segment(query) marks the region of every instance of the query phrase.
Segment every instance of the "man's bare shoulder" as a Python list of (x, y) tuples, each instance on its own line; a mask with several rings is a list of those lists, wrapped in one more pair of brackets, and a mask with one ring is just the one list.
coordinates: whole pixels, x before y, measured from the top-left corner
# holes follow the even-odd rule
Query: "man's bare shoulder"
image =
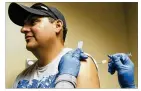
[(79, 74), (77, 80), (77, 88), (100, 88), (100, 84), (99, 80), (98, 73), (95, 63), (93, 62), (91, 58), (86, 59), (88, 60), (81, 61), (81, 64)]

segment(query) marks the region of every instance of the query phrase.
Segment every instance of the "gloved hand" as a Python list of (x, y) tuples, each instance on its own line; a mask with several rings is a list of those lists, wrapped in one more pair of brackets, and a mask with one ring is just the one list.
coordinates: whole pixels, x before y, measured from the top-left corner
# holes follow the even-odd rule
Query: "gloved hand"
[(67, 74), (77, 77), (80, 69), (80, 60), (84, 60), (88, 58), (88, 56), (84, 54), (85, 53), (81, 50), (83, 49), (78, 48), (75, 50), (70, 51), (64, 55), (61, 59), (58, 67), (59, 73), (59, 75), (66, 74)]
[(108, 72), (112, 74), (116, 73), (114, 72), (117, 71), (118, 75), (118, 80), (121, 88), (135, 88), (134, 79), (134, 65), (130, 59), (127, 54), (122, 53), (118, 53), (113, 55), (109, 55), (107, 56), (111, 59), (110, 60), (108, 64)]

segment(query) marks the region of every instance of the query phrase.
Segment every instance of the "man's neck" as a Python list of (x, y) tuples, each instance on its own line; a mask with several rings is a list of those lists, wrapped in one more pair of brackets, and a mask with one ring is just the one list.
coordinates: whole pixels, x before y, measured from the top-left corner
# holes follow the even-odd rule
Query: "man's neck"
[(41, 67), (46, 65), (53, 61), (53, 59), (55, 59), (60, 52), (61, 52), (64, 47), (64, 45), (60, 43), (52, 43), (54, 44), (47, 48), (40, 48), (34, 52), (33, 53), (38, 59), (38, 66)]

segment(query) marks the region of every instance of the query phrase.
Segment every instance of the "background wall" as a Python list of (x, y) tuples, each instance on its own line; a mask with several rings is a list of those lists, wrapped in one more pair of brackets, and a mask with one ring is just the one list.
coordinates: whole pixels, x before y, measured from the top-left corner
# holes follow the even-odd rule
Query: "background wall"
[[(137, 70), (138, 66), (138, 36), (137, 38), (138, 30), (138, 21), (137, 23), (138, 17), (138, 7), (137, 9), (138, 4), (136, 3), (45, 3), (45, 4), (56, 7), (57, 8), (63, 13), (66, 19), (68, 27), (68, 31), (67, 38), (65, 44), (65, 46), (73, 48), (76, 48), (78, 40), (82, 40), (84, 41), (84, 45), (83, 47), (84, 51), (90, 54), (99, 62), (105, 59), (108, 59), (106, 54), (111, 54), (119, 52), (123, 52), (126, 53), (131, 52), (133, 56), (132, 55), (132, 60), (135, 64), (135, 78), (136, 86), (138, 80), (137, 76), (138, 74)], [(20, 31), (21, 27), (17, 26), (11, 22), (8, 16), (8, 9), (9, 3), (6, 3), (6, 88), (11, 88), (12, 85), (16, 77), (25, 67), (25, 60), (28, 58), (32, 59), (36, 59), (31, 53), (26, 50), (25, 45), (24, 35), (20, 33)], [(115, 73), (112, 77), (107, 71), (108, 67), (107, 68), (107, 64), (100, 64), (99, 67), (99, 72), (101, 88), (120, 88), (118, 82), (116, 74)], [(34, 3), (20, 3), (29, 6), (30, 6)]]
[(134, 61), (135, 67), (135, 80), (137, 85), (138, 81), (138, 60), (137, 62), (138, 58), (138, 30), (137, 32), (138, 28), (138, 3), (124, 3), (124, 7), (125, 17), (126, 26), (128, 34), (128, 44), (129, 50), (132, 54), (133, 57), (130, 58)]

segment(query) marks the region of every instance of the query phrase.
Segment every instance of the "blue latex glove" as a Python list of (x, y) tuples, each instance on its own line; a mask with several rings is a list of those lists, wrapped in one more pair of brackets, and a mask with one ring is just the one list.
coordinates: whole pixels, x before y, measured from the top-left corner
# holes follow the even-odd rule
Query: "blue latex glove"
[(59, 73), (59, 75), (65, 74), (69, 74), (73, 76), (77, 77), (80, 69), (80, 60), (84, 60), (88, 58), (88, 56), (84, 54), (85, 53), (81, 50), (83, 49), (78, 48), (75, 50), (70, 51), (64, 55), (61, 59), (58, 67)]
[(135, 88), (134, 79), (134, 65), (130, 59), (127, 54), (122, 53), (118, 53), (113, 55), (109, 55), (107, 56), (111, 59), (110, 60), (108, 64), (108, 72), (112, 74), (116, 73), (114, 72), (117, 71), (118, 75), (118, 80), (121, 88)]

